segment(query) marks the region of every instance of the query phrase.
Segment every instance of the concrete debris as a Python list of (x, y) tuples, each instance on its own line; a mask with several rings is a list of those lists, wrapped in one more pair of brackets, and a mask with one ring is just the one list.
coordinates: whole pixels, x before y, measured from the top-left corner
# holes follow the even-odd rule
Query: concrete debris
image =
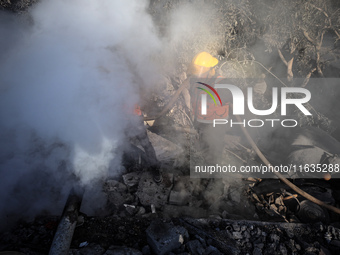
[[(282, 183), (272, 183), (262, 189), (254, 175), (247, 180), (253, 181), (247, 193), (257, 207), (250, 205), (244, 195), (242, 186), (234, 183), (234, 179), (221, 180), (215, 179), (208, 180), (192, 179), (188, 176), (176, 176), (175, 181), (171, 172), (179, 171), (185, 175), (188, 168), (177, 162), (187, 153), (177, 144), (147, 129), (148, 137), (155, 151), (159, 162), (170, 167), (169, 171), (163, 172), (163, 182), (158, 184), (154, 182), (152, 174), (145, 169), (142, 146), (136, 146), (135, 155), (125, 161), (131, 161), (120, 181), (108, 180), (103, 187), (107, 199), (109, 216), (98, 219), (79, 215), (70, 254), (152, 254), (189, 254), (292, 254), (296, 253), (315, 254), (340, 254), (340, 232), (338, 228), (325, 225), (329, 223), (332, 216), (324, 209), (294, 194)], [(246, 45), (253, 45), (259, 37), (255, 36), (261, 29), (254, 25), (263, 23), (254, 21), (261, 15), (256, 15), (246, 8), (255, 7), (249, 3), (262, 1), (246, 1), (245, 10), (239, 10), (232, 1), (217, 0), (211, 5), (217, 7), (221, 17), (231, 17), (225, 20), (229, 25), (216, 26), (213, 21), (211, 27), (218, 30), (222, 27), (229, 31), (219, 31), (227, 45), (210, 45), (207, 50), (224, 49), (218, 52), (220, 61), (217, 73), (229, 78), (252, 77), (252, 73), (259, 79), (253, 85), (255, 109), (267, 109), (263, 101), (268, 98), (267, 83), (271, 84), (270, 80), (254, 69), (259, 63), (252, 65), (256, 54)], [(262, 139), (260, 133), (257, 140), (265, 143), (261, 149), (273, 164), (317, 165), (322, 157), (328, 163), (339, 164), (340, 143), (330, 135), (333, 125), (339, 126), (339, 112), (336, 104), (332, 113), (325, 109), (325, 113), (336, 116), (335, 120), (336, 124), (327, 124), (329, 118), (319, 119), (323, 114), (313, 114), (314, 118), (302, 118), (301, 125), (328, 126), (327, 132), (312, 127), (286, 130), (287, 134), (274, 134), (270, 137), (265, 131), (266, 139)], [(36, 249), (44, 255), (48, 250), (59, 219), (48, 220), (21, 225), (13, 232), (0, 236), (0, 251), (5, 249), (18, 250), (26, 254), (32, 254), (28, 249)], [(154, 93), (155, 108), (155, 112), (163, 108), (175, 91), (187, 77), (186, 72), (192, 54), (199, 51), (205, 43), (196, 40), (195, 45), (188, 47), (172, 47), (177, 49), (173, 56), (177, 65), (172, 74), (162, 74), (164, 85), (157, 88), (164, 93)], [(242, 136), (227, 134), (217, 138), (226, 143), (223, 152), (223, 158), (227, 163), (238, 167), (247, 163), (254, 158), (254, 152), (242, 144)], [(178, 9), (177, 1), (149, 1), (150, 5), (146, 8), (163, 34), (167, 24), (162, 23), (170, 18), (168, 14)], [(180, 125), (183, 130), (193, 123), (189, 108), (184, 107), (185, 99), (178, 100), (174, 106), (166, 115), (170, 116), (168, 137), (175, 134), (173, 124)], [(332, 195), (339, 191), (317, 185), (311, 187), (301, 184), (307, 192), (331, 205), (339, 205)], [(21, 11), (37, 0), (1, 0), (0, 5), (3, 9)], [(283, 223), (233, 221), (229, 219), (254, 219), (259, 214), (271, 220), (311, 223), (310, 225), (292, 223), (287, 225)], [(289, 175), (297, 177), (310, 176), (311, 170)], [(173, 219), (173, 222), (151, 221), (159, 216)], [(270, 35), (259, 43), (266, 42), (266, 50), (272, 48)], [(186, 216), (196, 218), (211, 218), (200, 220), (189, 220), (181, 218)], [(271, 9), (270, 1), (266, 1), (264, 12)], [(307, 51), (300, 55), (307, 54), (308, 68), (312, 59)], [(242, 37), (251, 36), (251, 41), (238, 39), (238, 34)], [(331, 32), (326, 31), (325, 38), (336, 31), (334, 27)], [(315, 12), (323, 14), (318, 7), (311, 7)], [(294, 64), (298, 69), (300, 62), (296, 57)], [(323, 76), (320, 68), (315, 75)], [(181, 169), (171, 169), (176, 163)], [(179, 40), (190, 44), (193, 40)], [(327, 94), (336, 94), (332, 88)], [(273, 72), (281, 71), (273, 66)], [(5, 153), (5, 157), (13, 157), (13, 155)], [(233, 32), (232, 38), (225, 33)], [(339, 129), (333, 134), (340, 136)], [(238, 23), (231, 16), (237, 16)], [(331, 11), (327, 7), (324, 13)], [(296, 73), (305, 73), (303, 69)], [(307, 89), (313, 89), (310, 83)], [(332, 102), (339, 101), (332, 97)], [(151, 126), (154, 121), (146, 123)], [(210, 1), (195, 1), (205, 3)], [(244, 45), (244, 50), (238, 47)], [(180, 138), (170, 140), (178, 141)], [(116, 244), (122, 246), (110, 246)]]
[(142, 172), (133, 172), (126, 174), (122, 176), (124, 183), (128, 188), (131, 188), (138, 185), (139, 182), (142, 174)]
[(154, 204), (151, 204), (151, 213), (156, 213), (156, 209)]
[(108, 201), (113, 208), (112, 207), (113, 212), (117, 212), (120, 207), (124, 204), (128, 204), (134, 200), (133, 197), (128, 191), (127, 187), (123, 183), (113, 180), (108, 180), (104, 185), (104, 191), (107, 193)]
[(83, 242), (79, 244), (79, 248), (85, 247), (89, 244), (86, 240), (85, 242)]
[(156, 154), (158, 160), (163, 162), (175, 160), (177, 157), (183, 153), (183, 149), (172, 142), (148, 130), (147, 129), (147, 133), (150, 141), (155, 150)]
[(158, 184), (154, 182), (152, 174), (148, 172), (144, 172), (141, 177), (136, 195), (139, 199), (140, 203), (144, 206), (149, 206), (153, 203), (156, 208), (161, 208), (166, 204), (171, 190), (173, 185), (173, 175), (168, 173), (163, 173), (163, 182)]
[(241, 232), (233, 232), (232, 235), (233, 238), (237, 240), (240, 239), (244, 238), (243, 237)]
[(178, 229), (171, 223), (166, 223), (159, 220), (154, 220), (147, 229), (146, 232), (148, 243), (156, 255), (157, 254), (164, 255), (180, 247), (183, 241), (183, 228)]
[(205, 250), (200, 242), (201, 241), (195, 240), (191, 240), (193, 241), (189, 241), (186, 245), (188, 249), (191, 254), (203, 254)]
[(206, 249), (204, 254), (209, 255), (222, 255), (222, 254), (216, 247), (209, 245), (211, 246), (206, 247), (208, 248)]
[[(228, 220), (179, 218), (166, 221), (159, 219), (147, 219), (132, 217), (89, 217), (85, 216), (84, 224), (76, 228), (69, 255), (151, 254), (209, 254), (213, 255), (226, 254), (334, 254), (340, 254), (340, 231), (337, 227), (320, 224), (302, 224)], [(35, 222), (22, 225), (11, 233), (6, 233), (0, 237), (0, 250), (14, 250), (27, 254), (47, 254), (56, 226), (50, 222), (57, 219), (45, 218), (47, 219), (39, 219)], [(85, 247), (79, 248), (85, 242), (89, 244)], [(35, 246), (40, 252), (33, 252)], [(29, 243), (29, 247), (24, 246)]]
[(138, 212), (138, 208), (136, 206), (132, 205), (130, 205), (124, 204), (124, 206), (126, 210), (130, 215), (134, 215)]
[(261, 249), (256, 247), (253, 251), (253, 253), (251, 254), (256, 255), (262, 255), (262, 250)]

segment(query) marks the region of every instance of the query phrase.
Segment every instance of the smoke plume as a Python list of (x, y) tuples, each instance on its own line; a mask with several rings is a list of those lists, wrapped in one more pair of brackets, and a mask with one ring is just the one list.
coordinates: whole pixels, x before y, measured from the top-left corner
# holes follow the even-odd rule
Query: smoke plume
[(0, 13), (1, 50), (0, 74), (0, 214), (3, 219), (10, 218), (15, 214), (33, 215), (40, 210), (53, 208), (55, 213), (59, 213), (64, 202), (63, 198), (74, 184), (90, 185), (97, 179), (117, 174), (120, 166), (121, 149), (123, 145), (124, 131), (129, 123), (134, 104), (139, 102), (138, 91), (140, 86), (152, 86), (157, 79), (157, 69), (152, 57), (160, 50), (160, 42), (154, 32), (152, 20), (146, 12), (147, 1), (134, 0), (126, 2), (105, 0), (73, 1), (57, 1), (45, 0), (37, 4), (24, 16), (19, 17), (6, 13)]

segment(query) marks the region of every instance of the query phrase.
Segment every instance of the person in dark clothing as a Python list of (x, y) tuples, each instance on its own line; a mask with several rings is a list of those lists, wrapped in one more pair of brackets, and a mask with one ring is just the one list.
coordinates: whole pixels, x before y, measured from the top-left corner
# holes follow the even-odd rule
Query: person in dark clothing
[(144, 124), (142, 112), (139, 106), (135, 105), (134, 113), (135, 117), (133, 120), (133, 124), (130, 125), (133, 126), (133, 130), (128, 134), (127, 135), (131, 139), (137, 141), (141, 145), (144, 150), (146, 156), (147, 166), (151, 173), (152, 173), (154, 181), (158, 183), (162, 182), (162, 176), (160, 171), (161, 163), (157, 158), (156, 153), (148, 137), (146, 127)]

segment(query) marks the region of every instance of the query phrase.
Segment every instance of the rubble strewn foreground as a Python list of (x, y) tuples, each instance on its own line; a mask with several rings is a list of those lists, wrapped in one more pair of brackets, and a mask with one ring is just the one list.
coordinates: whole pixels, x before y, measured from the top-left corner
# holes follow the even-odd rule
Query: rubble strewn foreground
[[(69, 254), (85, 255), (120, 254), (252, 254), (256, 255), (265, 254), (340, 254), (340, 230), (335, 226), (316, 223), (311, 225), (296, 223), (277, 223), (253, 221), (239, 221), (223, 219), (205, 219), (177, 218), (170, 220), (164, 220), (157, 218), (157, 214), (153, 214), (152, 217), (127, 217), (123, 218), (116, 216), (103, 218), (80, 216)], [(1, 250), (18, 251), (22, 252), (10, 254), (47, 254), (58, 222), (58, 217), (38, 217), (34, 222), (21, 224), (12, 233), (6, 233), (1, 236)]]

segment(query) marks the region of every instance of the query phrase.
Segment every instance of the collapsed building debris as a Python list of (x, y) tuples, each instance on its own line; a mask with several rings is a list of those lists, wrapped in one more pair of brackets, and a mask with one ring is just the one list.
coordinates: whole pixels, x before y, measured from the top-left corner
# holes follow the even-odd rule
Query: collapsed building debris
[[(223, 33), (222, 47), (211, 46), (221, 41), (210, 42), (197, 46), (195, 39), (195, 47), (173, 47), (182, 65), (168, 77), (170, 90), (160, 94), (150, 105), (158, 105), (158, 114), (143, 119), (156, 126), (146, 132), (161, 165), (162, 183), (154, 182), (148, 164), (142, 164), (147, 160), (146, 149), (139, 145), (130, 150), (131, 156), (122, 159), (127, 161), (122, 176), (115, 176), (104, 180), (103, 191), (107, 200), (104, 217), (79, 215), (78, 199), (74, 208), (67, 202), (63, 217), (40, 216), (33, 222), (21, 223), (14, 230), (0, 235), (0, 250), (15, 250), (27, 254), (78, 254), (217, 254), (336, 254), (340, 253), (339, 212), (340, 191), (334, 175), (327, 176), (322, 180), (305, 180), (288, 179), (296, 176), (278, 176), (280, 180), (260, 179), (253, 176), (241, 180), (230, 176), (223, 179), (192, 179), (189, 175), (187, 148), (192, 146), (191, 156), (204, 158), (208, 148), (191, 145), (199, 142), (201, 133), (195, 129), (185, 97), (182, 93), (186, 85), (181, 84), (189, 75), (186, 65), (193, 54), (209, 48), (218, 53), (216, 59), (224, 59), (216, 72), (229, 78), (242, 78), (240, 86), (244, 89), (247, 85), (245, 77), (259, 78), (253, 86), (255, 107), (267, 108), (268, 90), (272, 85), (267, 76), (278, 74), (273, 69), (281, 67), (269, 61), (267, 68), (255, 59), (254, 53), (261, 50), (251, 48), (256, 32), (265, 37), (254, 45), (266, 43), (267, 52), (277, 51), (287, 71), (289, 86), (294, 84), (293, 75), (308, 75), (300, 87), (313, 86), (309, 77), (326, 74), (328, 62), (320, 54), (324, 35), (338, 37), (338, 23), (333, 16), (327, 14), (332, 8), (325, 9), (322, 2), (298, 4), (293, 17), (301, 17), (301, 10), (312, 10), (312, 16), (321, 15), (327, 29), (319, 31), (300, 31), (301, 28), (310, 30), (302, 21), (296, 20), (297, 37), (281, 38), (271, 26), (259, 28), (261, 17), (249, 10), (249, 6), (264, 5), (258, 1), (244, 1), (242, 9), (231, 1), (214, 1), (214, 5), (227, 17), (215, 28), (228, 27)], [(328, 113), (324, 108), (321, 114), (314, 109), (317, 114), (312, 119), (301, 118), (300, 136), (292, 142), (288, 140), (294, 137), (290, 134), (269, 142), (268, 133), (264, 138), (268, 149), (261, 152), (249, 134), (234, 131), (217, 138), (226, 144), (222, 151), (222, 156), (225, 161), (235, 165), (259, 164), (258, 156), (264, 161), (265, 165), (287, 163), (300, 165), (313, 163), (338, 164), (339, 142), (333, 138), (340, 133), (335, 126), (339, 124), (339, 113)], [(178, 5), (180, 1), (150, 1), (149, 10), (155, 20)], [(1, 8), (13, 8), (21, 3), (34, 1), (0, 1)], [(267, 17), (270, 21), (276, 8), (269, 3), (262, 9), (273, 11)], [(166, 33), (165, 26), (160, 25), (160, 33)], [(179, 40), (186, 46), (191, 40)], [(335, 45), (332, 53), (339, 55)], [(211, 15), (210, 9), (204, 8), (207, 12)], [(280, 79), (275, 80), (285, 85)], [(337, 38), (333, 45), (338, 44)]]
[[(168, 173), (169, 169), (165, 168), (163, 172), (163, 182), (159, 184), (154, 183), (151, 172), (130, 172), (122, 176), (120, 180), (107, 180), (104, 184), (103, 188), (107, 196), (109, 211), (114, 216), (104, 219), (82, 216), (83, 220), (76, 229), (71, 246), (71, 254), (119, 254), (119, 252), (129, 252), (133, 254), (165, 254), (171, 251), (175, 254), (186, 252), (193, 254), (242, 254), (247, 251), (256, 254), (271, 254), (275, 251), (283, 254), (298, 253), (303, 250), (316, 251), (337, 251), (339, 240), (338, 228), (334, 227), (329, 228), (330, 217), (325, 210), (312, 203), (302, 199), (292, 191), (288, 191), (287, 186), (279, 180), (265, 180), (250, 178), (231, 183), (223, 179), (193, 179), (188, 176)], [(327, 185), (301, 181), (294, 183), (304, 190), (333, 205), (335, 201)], [(319, 234), (310, 230), (306, 232), (309, 237), (307, 242), (301, 232), (295, 233), (295, 229), (310, 229), (312, 223), (323, 222), (318, 227)], [(282, 223), (270, 223), (254, 221), (260, 218), (278, 221), (304, 222), (309, 224), (286, 225)], [(3, 244), (5, 248), (12, 247), (20, 247), (15, 249), (25, 251), (32, 249), (23, 242), (19, 246)], [(159, 219), (154, 222), (155, 217), (170, 219), (170, 223), (165, 223), (164, 228), (157, 228), (162, 224)], [(49, 243), (56, 226), (55, 224), (49, 235), (36, 238), (48, 238), (44, 242)], [(122, 225), (128, 222), (131, 226), (141, 224), (144, 230), (132, 228)], [(156, 233), (169, 227), (169, 234), (163, 233), (164, 240)], [(181, 219), (183, 216), (212, 219), (206, 220)], [(97, 229), (92, 236), (88, 236), (87, 229)], [(125, 239), (134, 240), (138, 236), (138, 245), (129, 242)], [(254, 205), (248, 203), (247, 196), (250, 196)], [(113, 233), (116, 228), (120, 228), (119, 233)], [(146, 237), (140, 233), (147, 231)], [(283, 231), (281, 227), (291, 229)], [(241, 219), (249, 219), (242, 223)]]
[[(85, 217), (84, 225), (77, 227), (71, 245), (70, 254), (78, 255), (129, 254), (238, 254), (306, 254), (338, 254), (340, 250), (340, 230), (334, 226), (317, 223), (311, 224), (250, 221), (219, 219), (202, 219), (180, 218), (169, 221), (158, 219), (107, 217), (103, 218)], [(7, 250), (16, 250), (28, 254), (38, 255), (47, 253), (52, 236), (56, 226), (56, 218), (46, 217), (41, 217), (32, 222), (20, 226), (14, 231), (1, 236), (1, 246), (6, 245)], [(35, 239), (35, 244), (29, 241)], [(84, 242), (88, 243), (82, 246)]]
[(163, 182), (159, 184), (155, 183), (156, 182), (151, 181), (151, 177), (149, 173), (144, 173), (141, 178), (136, 195), (139, 199), (140, 203), (144, 206), (149, 206), (153, 205), (157, 208), (159, 208), (163, 206), (166, 202), (169, 196), (173, 183), (173, 175), (169, 173), (163, 173)]

